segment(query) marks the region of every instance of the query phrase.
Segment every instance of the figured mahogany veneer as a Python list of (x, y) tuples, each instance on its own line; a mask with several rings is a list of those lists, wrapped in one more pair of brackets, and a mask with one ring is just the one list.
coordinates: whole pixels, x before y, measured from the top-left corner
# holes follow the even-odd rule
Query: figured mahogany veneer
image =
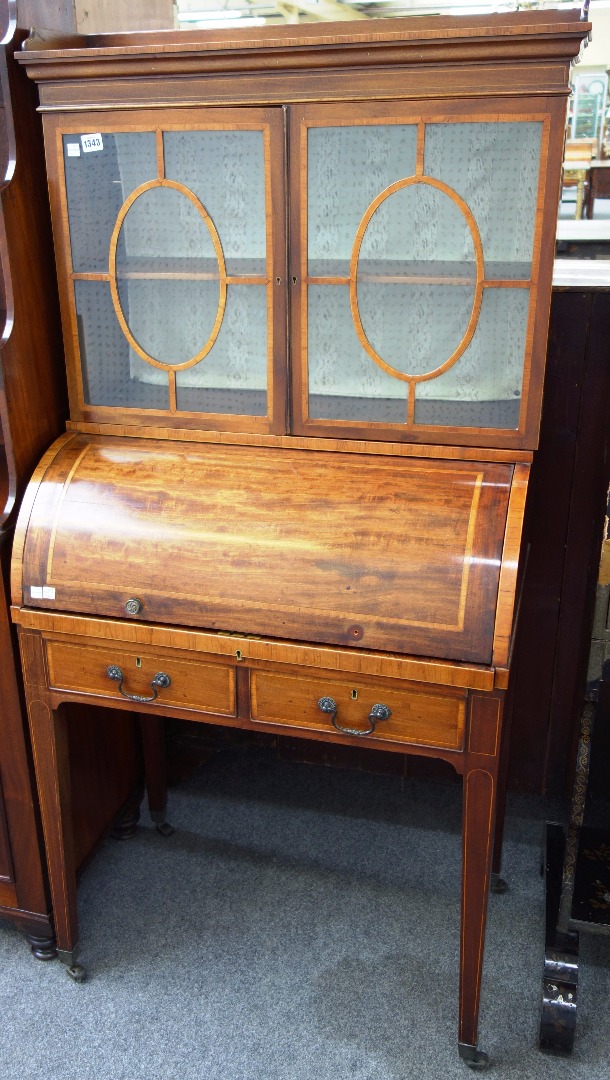
[(417, 744), (455, 749), (462, 749), (464, 734), (466, 693), (457, 691), (450, 695), (431, 692), (427, 687), (403, 689), (383, 682), (362, 683), (358, 680), (342, 681), (325, 673), (309, 673), (307, 678), (252, 672), (250, 680), (252, 720), (301, 728), (308, 731), (333, 734), (331, 718), (318, 707), (318, 701), (328, 695), (336, 702), (338, 722), (341, 726), (365, 732), (368, 726), (367, 719), (373, 706), (380, 703), (388, 706), (392, 712), (389, 718), (378, 721), (372, 739), (398, 743)]
[(122, 617), (130, 597), (141, 601), (140, 620), (196, 626), (488, 663), (492, 660), (496, 607), (513, 467), (504, 463), (358, 457), (357, 461), (335, 454), (233, 446), (192, 446), (79, 435), (59, 443), (42, 470), (31, 510), (24, 508), (15, 555), (23, 543), (23, 569), (14, 562), (15, 602), (28, 607)]
[(234, 670), (230, 667), (188, 659), (158, 650), (153, 653), (131, 651), (106, 644), (100, 648), (77, 645), (67, 642), (47, 642), (46, 654), (50, 689), (71, 690), (78, 693), (112, 698), (114, 703), (119, 692), (116, 683), (109, 678), (107, 671), (109, 666), (118, 666), (124, 673), (124, 695), (151, 696), (151, 685), (156, 674), (161, 671), (170, 677), (171, 684), (162, 690), (160, 701), (163, 705), (179, 709), (203, 711), (230, 716), (235, 715), (236, 707)]

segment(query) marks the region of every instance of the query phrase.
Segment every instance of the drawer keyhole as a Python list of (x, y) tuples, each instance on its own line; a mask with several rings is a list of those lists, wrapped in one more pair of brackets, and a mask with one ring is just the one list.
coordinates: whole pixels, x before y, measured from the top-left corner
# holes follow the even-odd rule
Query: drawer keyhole
[(351, 696), (352, 700), (357, 700), (358, 698), (358, 692), (356, 689), (352, 689), (351, 692)]
[(136, 668), (141, 668), (142, 666), (142, 661), (140, 657), (137, 657), (135, 663)]

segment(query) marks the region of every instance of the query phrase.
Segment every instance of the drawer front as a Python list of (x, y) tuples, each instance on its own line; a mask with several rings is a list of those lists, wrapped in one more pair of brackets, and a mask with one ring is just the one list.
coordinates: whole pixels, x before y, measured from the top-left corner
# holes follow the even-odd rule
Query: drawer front
[[(109, 641), (102, 647), (51, 641), (46, 642), (49, 685), (53, 689), (95, 694), (120, 700), (136, 694), (141, 698), (151, 698), (155, 690), (157, 704), (186, 709), (194, 709), (233, 717), (236, 711), (235, 672), (232, 666), (179, 658), (164, 650), (144, 651), (126, 647)], [(166, 674), (170, 680), (169, 686), (153, 687), (152, 682), (158, 673)], [(119, 668), (123, 675), (122, 683), (108, 676), (108, 667)]]
[[(330, 697), (337, 703), (336, 724), (362, 736), (386, 741), (426, 745), (460, 750), (463, 746), (466, 702), (466, 693), (441, 694), (418, 688), (388, 689), (380, 682), (366, 683), (338, 681), (333, 674), (311, 678), (270, 674), (255, 671), (251, 673), (251, 719), (255, 721), (331, 734), (336, 730), (332, 722), (332, 715), (321, 710), (317, 704), (320, 699)], [(376, 721), (374, 734), (365, 735), (370, 726), (369, 717), (373, 705), (384, 704), (392, 711), (389, 718)]]

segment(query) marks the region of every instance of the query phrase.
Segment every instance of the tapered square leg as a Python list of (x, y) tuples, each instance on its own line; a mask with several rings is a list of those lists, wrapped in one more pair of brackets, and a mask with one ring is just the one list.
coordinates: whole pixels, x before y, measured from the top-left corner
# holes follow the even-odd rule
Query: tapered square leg
[(164, 717), (155, 715), (143, 715), (139, 717), (144, 760), (145, 778), (149, 811), (158, 831), (165, 836), (173, 835), (174, 829), (166, 820), (167, 810), (167, 773)]
[(498, 693), (491, 695), (472, 695), (469, 716), (468, 747), (465, 759), (463, 786), (463, 849), (459, 1024), (459, 1054), (466, 1064), (477, 1069), (485, 1067), (488, 1062), (487, 1056), (477, 1047), (480, 993), (487, 908), (492, 868), (503, 696)]
[(46, 686), (43, 646), (41, 637), (37, 632), (20, 631), (20, 642), (34, 762), (46, 851), (58, 955), (62, 958), (69, 954), (72, 962), (78, 943), (78, 928), (75, 861), (71, 807), (70, 778), (67, 721), (60, 710), (54, 711), (50, 694)]

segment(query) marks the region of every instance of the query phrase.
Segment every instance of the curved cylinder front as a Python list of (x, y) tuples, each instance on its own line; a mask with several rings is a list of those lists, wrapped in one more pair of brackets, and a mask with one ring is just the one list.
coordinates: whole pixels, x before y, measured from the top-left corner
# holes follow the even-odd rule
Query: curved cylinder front
[(490, 664), (512, 472), (512, 464), (346, 454), (270, 447), (194, 444), (78, 434), (64, 439), (47, 456), (24, 501), (15, 548), (15, 603), (32, 608), (259, 635)]

